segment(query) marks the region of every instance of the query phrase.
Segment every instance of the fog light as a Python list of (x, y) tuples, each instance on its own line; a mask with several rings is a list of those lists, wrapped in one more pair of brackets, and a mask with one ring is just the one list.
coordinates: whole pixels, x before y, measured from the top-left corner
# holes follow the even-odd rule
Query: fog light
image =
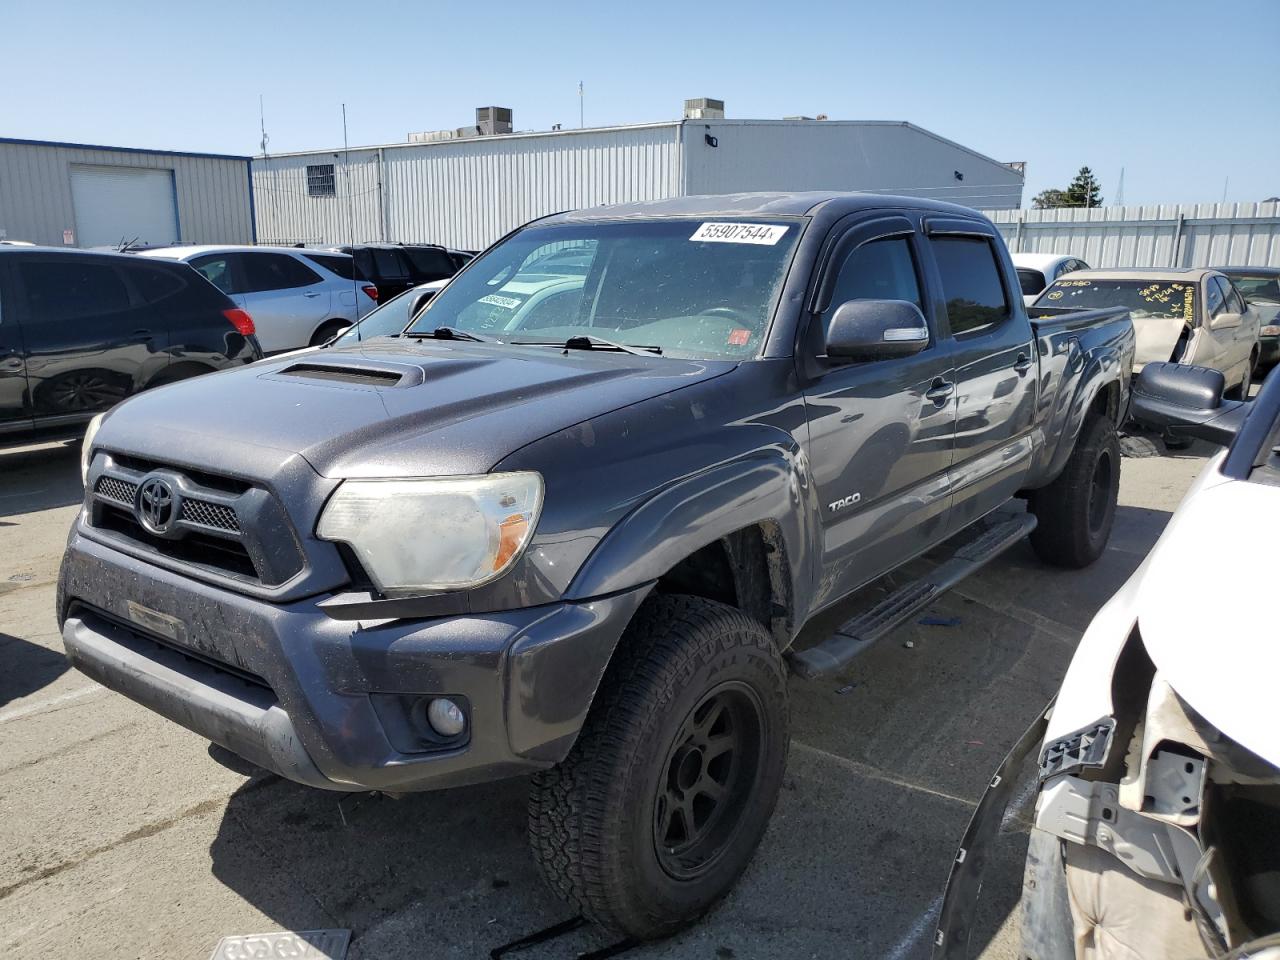
[(427, 711), (427, 719), (433, 729), (442, 736), (449, 737), (456, 737), (464, 731), (466, 723), (465, 715), (457, 704), (446, 698), (436, 698), (429, 703)]

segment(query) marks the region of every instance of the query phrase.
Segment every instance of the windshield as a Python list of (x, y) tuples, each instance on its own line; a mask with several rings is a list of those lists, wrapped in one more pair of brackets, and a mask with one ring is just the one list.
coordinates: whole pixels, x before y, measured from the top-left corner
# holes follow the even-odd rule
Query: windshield
[(1086, 308), (1123, 307), (1128, 309), (1133, 320), (1153, 318), (1182, 320), (1189, 325), (1194, 325), (1195, 311), (1195, 282), (1099, 278), (1095, 279), (1065, 279), (1055, 282), (1035, 303), (1039, 306)]
[(521, 231), (478, 258), (436, 298), (408, 332), (428, 334), (441, 326), (492, 336), (507, 342), (562, 344), (572, 337), (595, 337), (631, 346), (660, 348), (662, 355), (690, 359), (727, 359), (754, 356), (763, 343), (772, 309), (800, 232), (797, 221), (733, 220), (710, 223), (682, 219), (595, 223), (534, 227)]
[(1231, 275), (1232, 281), (1245, 300), (1250, 303), (1280, 304), (1280, 277), (1272, 276), (1253, 276)]
[(1040, 293), (1045, 287), (1045, 276), (1042, 272), (1029, 268), (1017, 268), (1017, 274), (1021, 289), (1022, 295), (1031, 296)]
[(431, 291), (418, 288), (411, 288), (376, 308), (368, 314), (356, 325), (350, 328), (338, 338), (338, 343), (348, 343), (360, 340), (367, 340), (375, 337), (395, 335), (403, 331), (411, 319), (410, 314), (416, 304), (420, 310), (424, 299), (430, 300)]

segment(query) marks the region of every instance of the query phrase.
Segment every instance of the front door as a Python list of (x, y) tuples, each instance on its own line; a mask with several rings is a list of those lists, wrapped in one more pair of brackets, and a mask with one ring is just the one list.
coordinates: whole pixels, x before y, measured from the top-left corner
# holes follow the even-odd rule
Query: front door
[(1002, 249), (995, 234), (982, 222), (966, 220), (930, 221), (926, 221), (928, 245), (942, 289), (952, 342), (957, 385), (955, 449), (952, 473), (954, 496), (950, 520), (951, 531), (956, 531), (1003, 504), (1021, 489), (1031, 465), (1036, 392), (1037, 355), (1031, 327), (1017, 292), (1005, 279), (1014, 275), (1002, 268)]
[[(856, 224), (836, 239), (826, 262), (806, 333), (799, 348), (798, 365), (806, 382), (805, 397), (810, 437), (808, 455), (820, 502), (823, 543), (821, 571), (817, 571), (816, 606), (826, 605), (926, 549), (945, 535), (950, 496), (949, 476), (955, 421), (951, 346), (938, 332), (921, 279), (918, 236), (910, 219), (894, 216)], [(838, 363), (825, 357), (825, 328), (838, 305), (853, 299), (898, 299), (917, 304), (930, 324), (931, 341), (923, 351), (911, 357), (859, 363)]]

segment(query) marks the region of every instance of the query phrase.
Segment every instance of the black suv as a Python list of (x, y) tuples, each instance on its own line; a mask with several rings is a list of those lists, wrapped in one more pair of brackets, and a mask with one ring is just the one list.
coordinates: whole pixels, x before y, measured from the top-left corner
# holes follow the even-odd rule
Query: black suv
[(451, 278), (474, 254), (431, 244), (367, 244), (334, 248), (352, 256), (361, 275), (376, 285), (380, 301), (384, 302), (417, 284)]
[(35, 434), (71, 432), (95, 415), (141, 389), (257, 360), (262, 356), (250, 317), (187, 264), (113, 254), (33, 247), (0, 247), (0, 444), (25, 441)]

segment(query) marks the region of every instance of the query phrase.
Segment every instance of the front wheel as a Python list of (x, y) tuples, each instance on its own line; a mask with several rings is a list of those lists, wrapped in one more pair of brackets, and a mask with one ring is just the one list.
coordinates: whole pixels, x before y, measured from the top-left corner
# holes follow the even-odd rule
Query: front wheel
[(351, 323), (344, 320), (331, 320), (321, 325), (311, 337), (310, 346), (318, 346), (326, 343), (350, 327)]
[(1093, 416), (1083, 427), (1075, 448), (1061, 474), (1049, 485), (1033, 492), (1029, 504), (1039, 523), (1029, 539), (1040, 559), (1055, 565), (1070, 568), (1082, 568), (1095, 562), (1105, 549), (1114, 520), (1118, 497), (1121, 453), (1114, 423), (1105, 416)]
[(789, 722), (785, 667), (773, 641), (761, 625), (734, 608), (691, 596), (660, 596), (646, 602), (623, 637), (580, 736), (564, 763), (535, 776), (529, 810), (529, 837), (534, 856), (550, 888), (599, 925), (639, 940), (670, 935), (700, 917), (728, 892), (753, 855), (775, 807), (786, 763)]

